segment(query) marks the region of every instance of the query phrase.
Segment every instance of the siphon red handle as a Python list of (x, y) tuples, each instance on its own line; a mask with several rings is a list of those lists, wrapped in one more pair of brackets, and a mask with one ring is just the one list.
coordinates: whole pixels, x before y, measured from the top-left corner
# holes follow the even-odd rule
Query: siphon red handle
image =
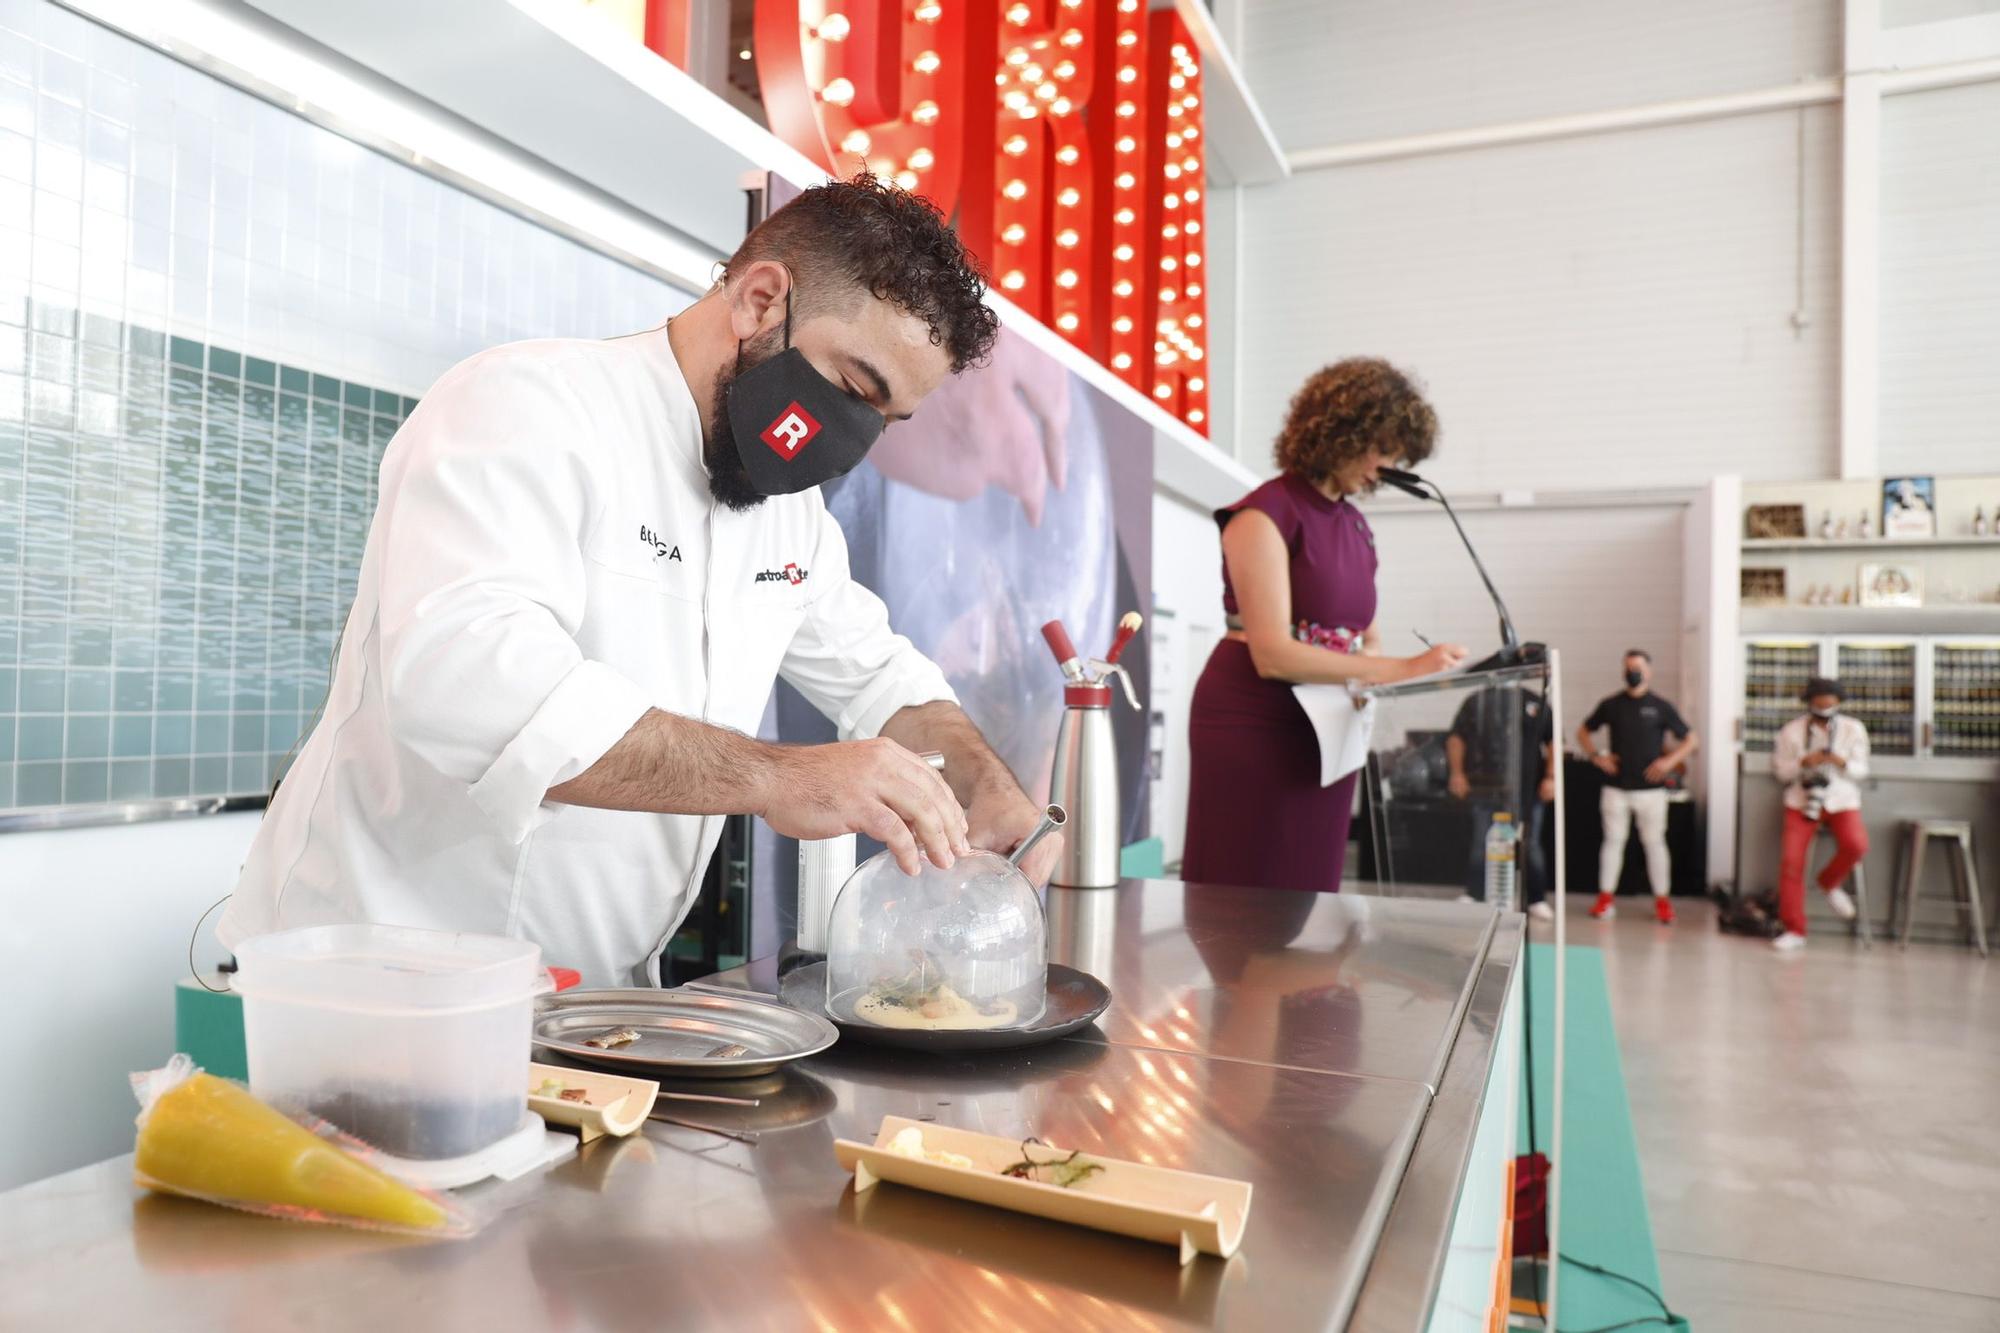
[(1053, 653), (1059, 665), (1065, 666), (1078, 660), (1079, 656), (1068, 634), (1059, 620), (1052, 620), (1042, 625), (1042, 634)]

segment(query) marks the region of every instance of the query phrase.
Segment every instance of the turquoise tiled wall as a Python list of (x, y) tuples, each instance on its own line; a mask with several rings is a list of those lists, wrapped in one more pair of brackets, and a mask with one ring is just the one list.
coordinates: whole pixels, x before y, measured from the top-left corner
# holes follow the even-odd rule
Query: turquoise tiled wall
[(487, 345), (532, 336), (601, 336), (655, 325), (689, 299), (659, 281), (331, 133), (43, 0), (0, 0), (0, 809), (194, 795), (260, 794), (324, 696), (330, 652), (353, 593), (383, 450), (423, 389), (453, 363)]

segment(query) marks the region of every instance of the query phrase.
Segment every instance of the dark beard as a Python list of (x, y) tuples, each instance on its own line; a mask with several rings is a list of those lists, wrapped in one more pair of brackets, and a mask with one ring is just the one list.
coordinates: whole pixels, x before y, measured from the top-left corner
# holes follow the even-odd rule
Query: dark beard
[(703, 443), (703, 457), (713, 498), (729, 510), (741, 512), (755, 508), (769, 498), (756, 487), (742, 463), (727, 407), (729, 387), (738, 373), (761, 363), (780, 350), (774, 329), (770, 334), (753, 340), (741, 349), (737, 363), (718, 375), (711, 413), (711, 425)]

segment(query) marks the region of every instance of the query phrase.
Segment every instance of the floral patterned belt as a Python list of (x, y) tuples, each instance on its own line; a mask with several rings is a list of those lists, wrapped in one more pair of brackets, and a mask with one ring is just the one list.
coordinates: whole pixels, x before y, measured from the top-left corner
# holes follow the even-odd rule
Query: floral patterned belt
[[(1364, 631), (1340, 627), (1331, 627), (1300, 619), (1292, 629), (1292, 637), (1298, 641), (1341, 653), (1356, 654), (1362, 652)], [(1230, 631), (1243, 632), (1244, 626), (1241, 617), (1235, 614), (1225, 614), (1225, 625)]]

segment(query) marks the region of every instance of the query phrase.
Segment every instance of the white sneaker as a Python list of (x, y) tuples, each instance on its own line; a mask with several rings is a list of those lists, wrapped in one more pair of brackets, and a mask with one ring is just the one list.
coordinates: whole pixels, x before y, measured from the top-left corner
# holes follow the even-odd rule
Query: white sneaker
[(1527, 908), (1528, 915), (1539, 921), (1550, 921), (1554, 919), (1554, 914), (1552, 909), (1546, 901), (1537, 901)]
[(1790, 953), (1802, 950), (1806, 944), (1806, 936), (1787, 931), (1783, 933), (1771, 941), (1771, 947), (1778, 952)]
[(1843, 920), (1853, 920), (1856, 915), (1856, 907), (1851, 897), (1845, 889), (1838, 886), (1826, 891), (1827, 902), (1835, 915)]

